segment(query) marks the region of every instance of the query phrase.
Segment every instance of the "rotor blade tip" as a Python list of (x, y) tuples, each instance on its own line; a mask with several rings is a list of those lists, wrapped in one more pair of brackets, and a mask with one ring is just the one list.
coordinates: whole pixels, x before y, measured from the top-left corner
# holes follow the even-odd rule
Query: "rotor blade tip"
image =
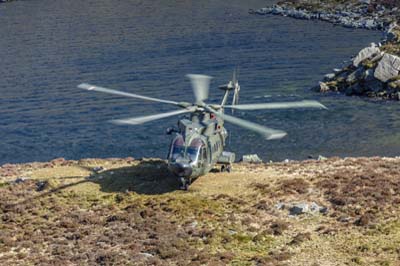
[(79, 87), (77, 88), (89, 90), (93, 90), (94, 88), (95, 87), (87, 83), (83, 83), (77, 86)]
[(279, 133), (274, 133), (266, 136), (266, 139), (269, 140), (280, 139), (286, 136), (288, 134), (285, 132), (281, 132)]
[(132, 123), (128, 123), (123, 119), (117, 119), (115, 120), (111, 120), (107, 121), (109, 122), (116, 125), (121, 125), (134, 124), (131, 122)]

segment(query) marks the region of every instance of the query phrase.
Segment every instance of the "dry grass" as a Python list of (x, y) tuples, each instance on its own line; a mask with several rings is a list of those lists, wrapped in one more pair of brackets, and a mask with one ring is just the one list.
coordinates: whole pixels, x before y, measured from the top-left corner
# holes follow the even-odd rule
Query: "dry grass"
[[(310, 161), (253, 165), (235, 164), (233, 173), (211, 173), (196, 180), (187, 193), (177, 190), (179, 182), (167, 172), (165, 162), (158, 160), (135, 161), (128, 158), (123, 159), (67, 161), (59, 159), (49, 163), (36, 163), (20, 165), (7, 165), (0, 168), (0, 259), (4, 264), (15, 265), (122, 265), (345, 265), (398, 265), (400, 257), (400, 233), (399, 212), (400, 194), (400, 158), (331, 158), (325, 161)], [(290, 218), (287, 209), (279, 210), (274, 206), (278, 203), (315, 202), (328, 208), (328, 214), (306, 214)], [(19, 176), (27, 176), (28, 180), (16, 184), (12, 181)], [(96, 166), (103, 166), (103, 170), (96, 174), (91, 169)]]

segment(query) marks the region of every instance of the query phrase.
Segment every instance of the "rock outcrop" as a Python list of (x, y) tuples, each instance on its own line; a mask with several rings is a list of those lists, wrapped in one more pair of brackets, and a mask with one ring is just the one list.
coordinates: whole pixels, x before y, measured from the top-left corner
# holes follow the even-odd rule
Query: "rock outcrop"
[(285, 16), (298, 19), (315, 20), (320, 20), (352, 28), (360, 28), (378, 30), (384, 30), (392, 22), (396, 20), (396, 18), (399, 14), (399, 8), (393, 5), (385, 2), (380, 3), (376, 0), (373, 4), (371, 1), (360, 1), (356, 2), (346, 1), (340, 3), (333, 1), (321, 1), (315, 2), (303, 0), (297, 1), (282, 1), (275, 5), (254, 10), (250, 10), (249, 13), (253, 14), (264, 15), (268, 14)]
[(392, 23), (384, 34), (385, 38), (378, 46), (372, 42), (370, 47), (363, 48), (353, 59), (349, 65), (341, 69), (334, 69), (334, 73), (325, 74), (323, 81), (318, 84), (313, 90), (325, 93), (331, 91), (344, 93), (349, 96), (355, 95), (387, 99), (400, 100), (400, 49), (397, 48), (400, 47), (400, 28), (396, 23)]

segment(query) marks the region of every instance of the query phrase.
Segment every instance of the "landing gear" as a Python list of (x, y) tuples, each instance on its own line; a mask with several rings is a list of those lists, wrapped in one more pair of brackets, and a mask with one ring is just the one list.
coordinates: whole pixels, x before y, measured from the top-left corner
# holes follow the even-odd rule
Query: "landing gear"
[(191, 179), (187, 179), (183, 177), (180, 178), (181, 182), (181, 186), (180, 189), (186, 191), (189, 189), (189, 185), (191, 184)]
[(221, 171), (220, 169), (221, 172), (226, 172), (230, 173), (232, 169), (230, 164), (226, 165), (222, 165), (221, 167)]

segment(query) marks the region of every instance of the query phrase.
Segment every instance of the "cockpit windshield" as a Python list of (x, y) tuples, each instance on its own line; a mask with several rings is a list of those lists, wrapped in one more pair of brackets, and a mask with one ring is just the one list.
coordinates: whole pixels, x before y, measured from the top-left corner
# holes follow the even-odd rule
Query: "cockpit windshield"
[(183, 137), (181, 136), (177, 136), (173, 142), (172, 145), (170, 155), (170, 160), (175, 161), (179, 158), (185, 158), (189, 159), (191, 163), (195, 163), (199, 160), (198, 159), (202, 146), (204, 146), (204, 142), (199, 138), (197, 138), (193, 139), (188, 147), (185, 147), (185, 143)]
[(187, 154), (191, 162), (195, 162), (197, 161), (200, 148), (194, 147), (188, 147), (187, 150)]
[(189, 147), (187, 149), (187, 153), (189, 157), (192, 162), (197, 162), (201, 147), (205, 144), (203, 142), (200, 138), (196, 138), (192, 140)]

